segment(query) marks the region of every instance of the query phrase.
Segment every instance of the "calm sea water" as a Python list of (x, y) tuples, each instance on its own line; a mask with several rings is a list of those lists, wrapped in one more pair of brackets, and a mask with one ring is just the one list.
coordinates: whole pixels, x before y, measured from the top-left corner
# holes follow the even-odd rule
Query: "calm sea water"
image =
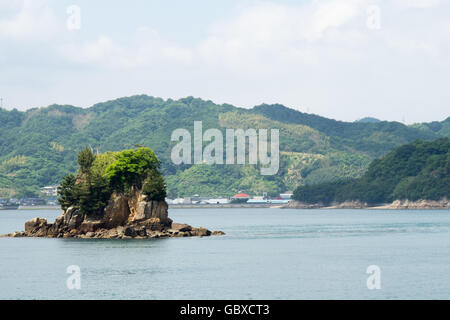
[[(173, 221), (225, 231), (227, 235), (223, 237), (158, 239), (150, 240), (99, 240), (0, 238), (0, 299), (450, 299), (450, 211), (302, 210), (259, 209), (180, 209), (168, 211)], [(60, 211), (12, 211), (0, 211), (0, 234), (23, 229), (24, 222), (37, 216), (53, 221)], [(68, 265), (78, 265), (81, 271), (81, 290), (69, 290), (66, 285)], [(381, 271), (381, 290), (368, 290), (366, 283), (368, 276), (366, 270), (369, 265), (378, 265)]]

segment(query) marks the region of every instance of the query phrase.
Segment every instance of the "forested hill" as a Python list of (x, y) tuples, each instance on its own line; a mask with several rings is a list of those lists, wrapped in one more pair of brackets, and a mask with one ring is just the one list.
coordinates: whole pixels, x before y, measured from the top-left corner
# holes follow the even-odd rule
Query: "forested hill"
[[(169, 197), (197, 194), (208, 196), (228, 196), (238, 191), (243, 190), (253, 195), (265, 192), (272, 194), (293, 189), (299, 185), (320, 183), (339, 179), (360, 177), (366, 170), (371, 160), (387, 153), (395, 147), (418, 139), (431, 140), (450, 135), (448, 121), (408, 126), (395, 122), (347, 123), (297, 111), (280, 105), (261, 105), (248, 110), (229, 105), (217, 105), (212, 102), (190, 97), (178, 100), (165, 100), (144, 95), (138, 95), (97, 104), (89, 108), (57, 105), (29, 110), (25, 112), (0, 110), (0, 197), (33, 195), (39, 187), (58, 183), (65, 174), (76, 171), (76, 152), (89, 145), (100, 152), (125, 149), (140, 145), (152, 148), (162, 162), (162, 169), (168, 185)], [(178, 128), (184, 128), (193, 133), (193, 121), (203, 121), (203, 129), (217, 128), (223, 131), (227, 128), (275, 128), (280, 130), (281, 163), (279, 173), (274, 176), (261, 176), (258, 169), (253, 166), (173, 165), (170, 159), (171, 150), (175, 143), (170, 141), (171, 133)]]
[(300, 187), (294, 191), (294, 198), (299, 201), (309, 203), (320, 203), (327, 205), (333, 202), (341, 202), (355, 200), (372, 204), (387, 203), (396, 200), (417, 200), (421, 199), (432, 200), (439, 200), (445, 197), (450, 199), (450, 138), (443, 138), (431, 142), (417, 141), (397, 148), (384, 157), (373, 161), (368, 170), (361, 178)]

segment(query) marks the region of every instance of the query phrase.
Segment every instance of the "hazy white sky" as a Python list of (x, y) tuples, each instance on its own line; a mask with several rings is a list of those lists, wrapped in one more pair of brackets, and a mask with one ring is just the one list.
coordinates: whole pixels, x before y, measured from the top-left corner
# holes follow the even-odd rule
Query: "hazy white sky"
[[(119, 1), (95, 0), (0, 0), (0, 93), (4, 107), (21, 109), (58, 103), (87, 107), (102, 101), (135, 94), (146, 94), (166, 98), (193, 96), (248, 108), (261, 103), (280, 103), (299, 110), (337, 119), (351, 121), (368, 115), (382, 119), (412, 122), (443, 120), (450, 115), (450, 1), (438, 0), (287, 0), (283, 1), (193, 0), (162, 1), (136, 0)], [(73, 4), (81, 9), (79, 26), (76, 11), (67, 10)]]

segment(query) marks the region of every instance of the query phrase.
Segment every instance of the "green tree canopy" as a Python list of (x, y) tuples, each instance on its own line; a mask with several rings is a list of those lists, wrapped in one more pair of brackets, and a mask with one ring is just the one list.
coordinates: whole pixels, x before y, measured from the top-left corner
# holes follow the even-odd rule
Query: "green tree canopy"
[(125, 189), (133, 187), (141, 188), (144, 180), (159, 169), (160, 162), (152, 150), (144, 147), (141, 147), (137, 149), (125, 150), (117, 154), (116, 159), (113, 163), (106, 168), (106, 176), (110, 181), (110, 183), (114, 190), (121, 191), (125, 191)]
[(95, 160), (95, 156), (91, 148), (87, 146), (85, 148), (78, 153), (78, 159), (77, 161), (79, 165), (80, 169), (82, 173), (88, 173), (93, 164)]

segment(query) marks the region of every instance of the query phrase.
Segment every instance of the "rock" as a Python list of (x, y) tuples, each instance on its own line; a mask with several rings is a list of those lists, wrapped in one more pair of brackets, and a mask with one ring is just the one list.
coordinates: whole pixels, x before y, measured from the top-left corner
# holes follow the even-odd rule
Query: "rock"
[(366, 208), (368, 207), (368, 203), (359, 201), (360, 200), (355, 200), (351, 201), (346, 201), (339, 203), (332, 203), (334, 204), (330, 207), (328, 208), (343, 209), (361, 209)]
[(391, 204), (385, 207), (387, 209), (449, 209), (450, 207), (450, 202), (446, 199), (448, 198), (444, 198), (438, 201), (432, 200), (425, 200), (423, 199), (415, 201), (411, 201), (406, 199), (404, 200), (396, 200)]
[(74, 209), (76, 208), (70, 207), (64, 212), (63, 213), (63, 223), (67, 225), (72, 217), (72, 215), (78, 210)]
[(211, 235), (211, 231), (202, 227), (198, 228), (194, 228), (190, 231), (191, 235), (200, 237), (209, 236)]
[(117, 238), (119, 235), (117, 231), (117, 229), (111, 229), (107, 230), (104, 234), (104, 238), (111, 239)]
[(25, 236), (34, 237), (67, 238), (88, 238), (127, 239), (136, 238), (141, 239), (198, 236), (223, 235), (218, 231), (213, 233), (205, 228), (194, 228), (189, 225), (174, 223), (168, 216), (168, 204), (164, 201), (148, 201), (147, 197), (139, 190), (133, 190), (131, 195), (127, 195), (115, 193), (111, 197), (106, 208), (88, 216), (84, 217), (77, 208), (70, 207), (52, 224), (48, 224), (46, 219), (35, 218), (25, 223), (25, 232), (16, 232), (6, 236), (13, 237)]
[(47, 232), (48, 236), (57, 236), (64, 228), (65, 230), (64, 222), (64, 218), (62, 215), (55, 220), (55, 223), (54, 223), (49, 227)]
[(297, 201), (291, 201), (286, 205), (285, 205), (280, 208), (287, 209), (311, 209), (320, 208), (324, 207), (324, 205), (320, 203), (318, 204), (313, 204), (305, 203)]
[(94, 232), (103, 227), (104, 227), (104, 222), (102, 221), (86, 221), (82, 223), (81, 224), (79, 228), (79, 232), (82, 233)]
[(183, 232), (187, 231), (191, 231), (192, 229), (192, 227), (191, 226), (186, 224), (172, 223), (171, 229), (175, 231)]
[(159, 218), (160, 220), (163, 224), (167, 224), (168, 220), (168, 206), (166, 202), (164, 201), (151, 201), (151, 214), (150, 218)]
[(39, 231), (39, 230), (47, 225), (47, 220), (43, 218), (41, 219), (39, 218), (35, 218), (31, 220), (26, 222), (25, 225), (25, 232), (28, 233), (34, 233)]
[(136, 221), (145, 220), (147, 217), (148, 219), (148, 207), (147, 202), (140, 201), (142, 202), (138, 202), (136, 208), (136, 212), (134, 216), (134, 221)]
[(142, 226), (136, 229), (137, 236), (142, 237), (146, 237), (147, 235), (146, 227), (144, 226)]
[(94, 233), (94, 238), (101, 239), (109, 238), (108, 237), (108, 230), (104, 229), (102, 229), (98, 230), (98, 231)]
[(130, 215), (130, 210), (128, 204), (127, 198), (123, 195), (114, 193), (109, 201), (104, 213), (104, 221), (107, 228), (114, 228), (121, 225), (125, 224), (128, 219)]
[(147, 196), (143, 195), (141, 190), (134, 189), (131, 196), (128, 199), (128, 205), (130, 209), (130, 215), (128, 219), (129, 223), (130, 222), (140, 221), (152, 218), (151, 217), (151, 202), (147, 202)]
[(133, 227), (129, 226), (127, 226), (126, 228), (125, 226), (124, 233), (123, 231), (124, 235), (124, 236), (131, 237), (135, 237), (137, 235), (136, 231)]
[(69, 221), (67, 225), (69, 230), (76, 229), (78, 229), (83, 221), (83, 216), (80, 214), (78, 213), (74, 213), (76, 214), (73, 214)]
[(212, 230), (211, 235), (216, 236), (220, 236), (225, 235), (225, 233), (221, 231), (213, 231)]
[(25, 236), (24, 232), (15, 232), (9, 236), (13, 237), (21, 237)]
[(60, 216), (58, 217), (57, 217), (53, 225), (56, 228), (60, 228), (64, 223), (64, 216)]
[(119, 226), (115, 228), (116, 231), (119, 236), (123, 236), (124, 232), (124, 228), (123, 226)]
[(152, 231), (162, 231), (166, 228), (164, 224), (162, 224), (159, 218), (153, 218), (146, 220), (140, 224), (145, 226), (147, 230)]

